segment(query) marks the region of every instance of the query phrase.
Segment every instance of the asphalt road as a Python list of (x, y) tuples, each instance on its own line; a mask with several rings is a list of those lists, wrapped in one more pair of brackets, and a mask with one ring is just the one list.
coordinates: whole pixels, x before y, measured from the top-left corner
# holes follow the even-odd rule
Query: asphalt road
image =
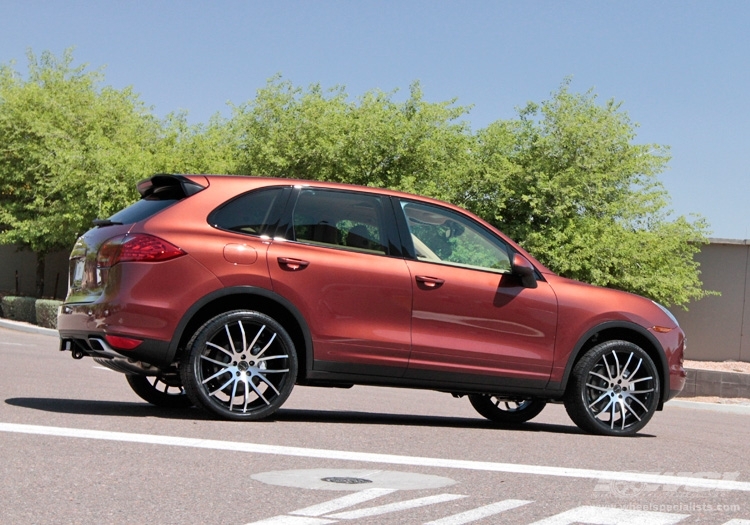
[(148, 405), (133, 394), (122, 375), (97, 366), (91, 359), (76, 360), (58, 350), (56, 337), (0, 329), (0, 524), (91, 524), (116, 523), (244, 525), (254, 523), (309, 525), (335, 523), (374, 524), (395, 523), (453, 525), (464, 523), (647, 524), (673, 523), (750, 524), (750, 408), (704, 409), (685, 401), (667, 405), (636, 438), (613, 438), (584, 435), (569, 420), (562, 406), (550, 405), (534, 421), (517, 428), (497, 428), (477, 415), (466, 400), (435, 392), (358, 387), (347, 390), (298, 387), (273, 420), (253, 423), (217, 421), (197, 409), (168, 411)]

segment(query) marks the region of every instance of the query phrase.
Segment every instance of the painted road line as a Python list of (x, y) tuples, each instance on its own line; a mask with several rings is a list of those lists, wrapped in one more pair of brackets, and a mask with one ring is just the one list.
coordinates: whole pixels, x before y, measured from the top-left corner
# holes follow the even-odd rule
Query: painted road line
[(532, 503), (532, 501), (526, 500), (517, 500), (509, 499), (450, 516), (426, 523), (425, 525), (462, 525), (492, 516), (508, 510)]
[(341, 510), (348, 507), (352, 506), (395, 492), (396, 489), (385, 489), (378, 488), (374, 489), (367, 489), (357, 492), (329, 501), (292, 512), (289, 514), (304, 516), (320, 516)]
[(636, 510), (586, 506), (582, 506), (533, 523), (530, 525), (567, 525), (578, 524), (603, 525), (670, 525), (680, 522), (690, 515)]
[(327, 515), (326, 517), (344, 519), (356, 519), (381, 515), (394, 512), (412, 509), (465, 498), (465, 495), (447, 494), (441, 494), (437, 495), (419, 498), (373, 507)]
[(246, 525), (324, 525), (336, 523), (338, 521), (314, 517), (292, 516), (277, 516), (263, 520), (250, 523)]
[(596, 470), (548, 466), (491, 462), (383, 454), (269, 445), (157, 435), (91, 430), (60, 427), (0, 423), (0, 431), (39, 435), (185, 447), (298, 457), (385, 464), (497, 472), (527, 475), (538, 475), (569, 478), (622, 481), (655, 484), (750, 492), (750, 482), (642, 473)]

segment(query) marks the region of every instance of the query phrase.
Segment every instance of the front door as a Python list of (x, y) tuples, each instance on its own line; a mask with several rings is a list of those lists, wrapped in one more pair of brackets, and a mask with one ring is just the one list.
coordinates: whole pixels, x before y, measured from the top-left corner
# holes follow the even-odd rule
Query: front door
[(407, 376), (416, 378), (504, 385), (522, 384), (529, 386), (536, 380), (541, 388), (547, 383), (552, 367), (557, 317), (557, 301), (554, 293), (547, 283), (540, 279), (537, 288), (524, 288), (517, 277), (510, 273), (511, 248), (499, 237), (480, 224), (450, 209), (402, 200), (402, 208), (406, 217), (417, 258), (407, 262), (412, 282), (413, 296), (412, 323), (412, 348)]

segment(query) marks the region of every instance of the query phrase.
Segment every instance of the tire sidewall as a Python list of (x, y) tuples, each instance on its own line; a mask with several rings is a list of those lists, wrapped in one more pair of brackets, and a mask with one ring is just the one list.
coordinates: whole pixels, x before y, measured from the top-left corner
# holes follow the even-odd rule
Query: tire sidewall
[[(262, 419), (268, 417), (278, 410), (290, 395), (296, 380), (298, 369), (298, 361), (293, 341), (282, 325), (269, 316), (260, 312), (249, 310), (235, 310), (218, 315), (207, 322), (196, 331), (189, 341), (180, 366), (181, 378), (187, 394), (197, 406), (204, 408), (221, 418), (244, 421)], [(205, 346), (225, 325), (239, 322), (240, 320), (265, 325), (276, 333), (279, 342), (289, 357), (287, 361), (289, 372), (285, 373), (283, 378), (278, 387), (279, 392), (269, 404), (246, 413), (242, 413), (230, 411), (211, 397), (200, 383), (201, 356)]]
[[(639, 346), (628, 341), (614, 340), (601, 343), (590, 350), (582, 357), (574, 367), (564, 401), (567, 412), (571, 418), (582, 430), (596, 434), (614, 436), (632, 436), (642, 429), (650, 420), (658, 406), (661, 393), (661, 382), (657, 367), (648, 353)], [(654, 378), (654, 387), (647, 413), (638, 421), (624, 429), (612, 428), (607, 424), (594, 416), (588, 406), (586, 383), (589, 373), (604, 355), (610, 354), (615, 351), (633, 352), (636, 357), (643, 359), (643, 366), (648, 367), (650, 375)]]

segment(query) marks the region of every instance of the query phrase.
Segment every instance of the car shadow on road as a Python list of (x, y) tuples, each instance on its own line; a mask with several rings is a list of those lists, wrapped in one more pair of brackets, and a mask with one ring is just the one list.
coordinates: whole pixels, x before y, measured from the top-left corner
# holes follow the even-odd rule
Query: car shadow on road
[[(585, 434), (573, 425), (564, 425), (531, 421), (523, 424), (511, 425), (502, 425), (478, 418), (378, 413), (355, 411), (295, 409), (286, 409), (282, 408), (271, 417), (254, 423), (252, 424), (301, 423), (398, 426), (500, 430), (526, 432), (539, 432), (559, 434)], [(157, 407), (146, 403), (92, 400), (23, 397), (6, 399), (5, 403), (12, 406), (55, 413), (85, 415), (126, 417), (143, 418), (147, 417), (169, 419), (216, 421), (210, 413), (194, 408), (169, 409)], [(655, 437), (640, 433), (634, 437)]]
[(168, 419), (190, 419), (211, 420), (211, 415), (196, 408), (170, 409), (153, 406), (146, 403), (92, 400), (43, 398), (10, 398), (5, 400), (6, 404), (13, 406), (55, 413), (85, 415), (131, 417), (154, 417)]

